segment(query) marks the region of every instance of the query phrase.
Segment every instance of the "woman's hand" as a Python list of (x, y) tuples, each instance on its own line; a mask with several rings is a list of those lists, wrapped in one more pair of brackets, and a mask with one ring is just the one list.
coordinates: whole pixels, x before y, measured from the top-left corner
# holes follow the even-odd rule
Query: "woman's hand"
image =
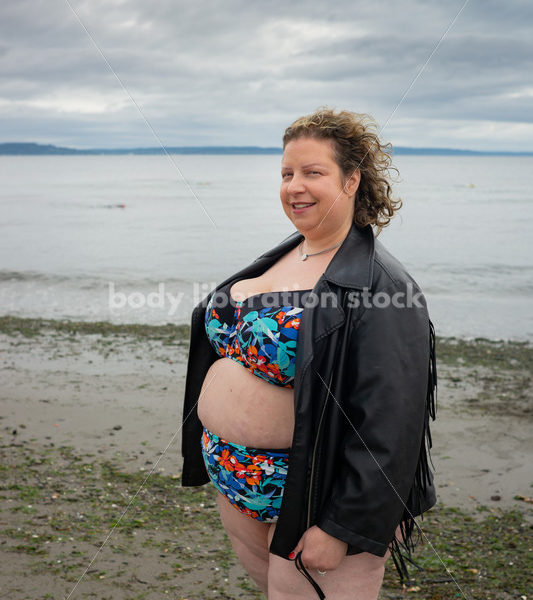
[(288, 557), (294, 559), (299, 552), (302, 551), (301, 559), (304, 566), (309, 569), (315, 569), (323, 571), (331, 571), (338, 567), (346, 555), (348, 544), (326, 533), (317, 526), (313, 526), (305, 531), (296, 547)]

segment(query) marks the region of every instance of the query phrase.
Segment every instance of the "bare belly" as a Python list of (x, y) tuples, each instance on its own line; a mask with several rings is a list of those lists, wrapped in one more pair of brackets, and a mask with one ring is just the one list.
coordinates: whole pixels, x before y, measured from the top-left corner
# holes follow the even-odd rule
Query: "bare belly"
[(293, 390), (270, 383), (262, 379), (231, 358), (225, 357), (216, 360), (209, 369), (204, 380), (198, 404), (198, 415), (203, 425), (208, 429), (228, 441), (252, 447), (278, 449), (291, 447), (294, 424)]

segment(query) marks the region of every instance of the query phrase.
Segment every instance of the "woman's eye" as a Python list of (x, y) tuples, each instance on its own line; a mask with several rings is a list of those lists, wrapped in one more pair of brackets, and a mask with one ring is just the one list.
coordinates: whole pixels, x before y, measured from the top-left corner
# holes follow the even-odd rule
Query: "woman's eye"
[[(312, 170), (314, 171), (309, 171), (304, 174), (308, 175), (319, 175), (323, 174), (319, 171), (316, 171)], [(284, 173), (281, 175), (282, 179), (285, 179), (292, 176), (294, 174), (290, 173)]]

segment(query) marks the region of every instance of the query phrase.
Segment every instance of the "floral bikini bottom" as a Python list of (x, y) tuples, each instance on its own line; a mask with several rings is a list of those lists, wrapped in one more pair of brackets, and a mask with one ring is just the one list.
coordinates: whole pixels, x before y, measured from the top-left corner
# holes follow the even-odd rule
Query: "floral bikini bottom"
[(281, 505), (289, 458), (289, 449), (274, 450), (253, 448), (229, 442), (221, 438), (204, 427), (201, 441), (203, 458), (210, 479), (219, 492), (223, 494), (237, 510), (257, 520), (269, 523), (277, 521)]

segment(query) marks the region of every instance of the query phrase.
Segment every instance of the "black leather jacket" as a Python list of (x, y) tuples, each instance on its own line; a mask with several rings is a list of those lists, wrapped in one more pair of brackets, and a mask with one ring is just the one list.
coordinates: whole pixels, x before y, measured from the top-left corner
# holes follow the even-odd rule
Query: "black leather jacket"
[[(435, 418), (436, 375), (434, 331), (421, 290), (401, 263), (391, 255), (374, 235), (370, 225), (363, 228), (353, 226), (313, 290), (321, 299), (329, 292), (332, 302), (304, 308), (299, 328), (294, 387), (295, 425), (281, 511), (270, 547), (270, 552), (285, 558), (294, 549), (305, 530), (315, 525), (348, 544), (348, 555), (364, 551), (382, 557), (393, 540), (398, 523), (402, 523), (404, 550), (412, 548), (413, 517), (421, 514), (435, 504), (436, 498), (427, 458), (430, 445), (429, 418)], [(195, 307), (192, 314), (190, 346), (185, 391), (182, 436), (182, 486), (199, 486), (209, 481), (200, 451), (201, 423), (197, 416), (196, 405), (205, 376), (212, 363), (219, 358), (210, 344), (204, 329), (204, 311), (213, 292), (230, 282), (259, 276), (304, 238), (296, 231), (278, 245), (224, 281)], [(418, 298), (407, 308), (409, 291)], [(372, 304), (362, 296), (365, 290), (372, 293)]]

